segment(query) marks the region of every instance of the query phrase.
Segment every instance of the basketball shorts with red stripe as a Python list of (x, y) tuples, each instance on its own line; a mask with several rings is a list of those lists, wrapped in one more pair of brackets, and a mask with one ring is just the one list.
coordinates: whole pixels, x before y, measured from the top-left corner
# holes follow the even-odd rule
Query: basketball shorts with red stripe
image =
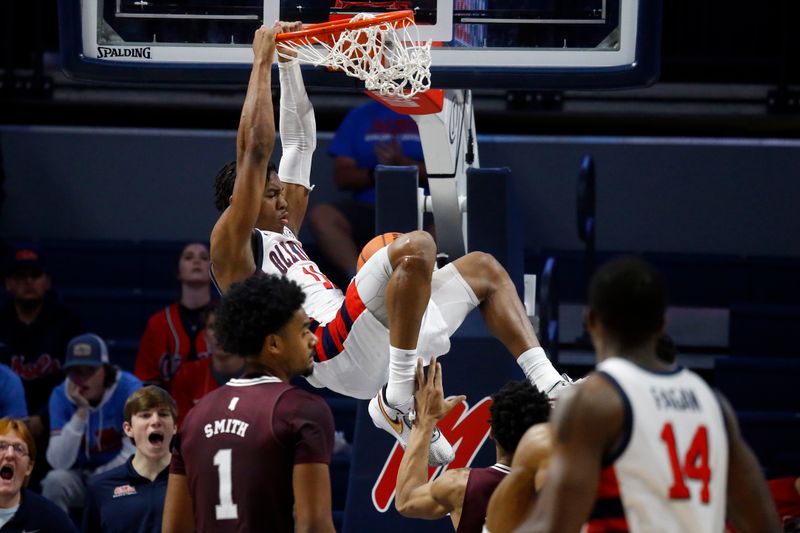
[[(342, 394), (359, 399), (371, 399), (389, 379), (389, 341), (388, 318), (384, 302), (384, 293), (392, 273), (386, 247), (373, 254), (359, 271), (348, 287), (342, 307), (328, 324), (317, 329), (317, 355), (313, 373), (307, 379), (314, 387), (325, 387)], [(469, 313), (479, 305), (477, 297), (452, 263), (432, 273), (432, 294), (422, 321), (416, 352), (427, 364), (432, 357), (446, 354), (450, 348), (450, 337), (459, 327)]]

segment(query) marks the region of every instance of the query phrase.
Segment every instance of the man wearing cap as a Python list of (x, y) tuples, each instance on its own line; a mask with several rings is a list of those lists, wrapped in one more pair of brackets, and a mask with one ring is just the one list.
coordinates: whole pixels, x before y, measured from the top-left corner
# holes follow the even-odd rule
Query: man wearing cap
[[(22, 380), (29, 416), (29, 426), (36, 440), (37, 449), (42, 453), (47, 449), (49, 428), (48, 403), (51, 392), (64, 378), (61, 368), (66, 347), (69, 340), (84, 330), (78, 317), (58, 302), (50, 292), (51, 282), (43, 252), (37, 246), (30, 244), (19, 244), (12, 249), (6, 259), (3, 272), (6, 289), (10, 297), (0, 311), (0, 363), (7, 365)], [(43, 456), (36, 459), (29, 486), (38, 491), (39, 483), (49, 468)]]
[(138, 378), (109, 364), (107, 344), (98, 335), (87, 333), (72, 339), (67, 347), (64, 368), (67, 376), (64, 382), (53, 390), (49, 404), (51, 439), (45, 456), (53, 469), (42, 482), (42, 494), (65, 510), (82, 505), (85, 482), (90, 475), (100, 473), (123, 464), (136, 449), (122, 432), (125, 400), (142, 385)]
[(19, 245), (11, 251), (4, 273), (5, 287), (11, 297), (0, 313), (0, 362), (10, 367), (22, 380), (29, 412), (34, 419), (31, 429), (38, 435), (47, 427), (47, 406), (51, 391), (63, 378), (61, 367), (63, 354), (69, 340), (82, 331), (80, 320), (50, 295), (51, 282), (42, 252), (38, 247), (31, 245)]

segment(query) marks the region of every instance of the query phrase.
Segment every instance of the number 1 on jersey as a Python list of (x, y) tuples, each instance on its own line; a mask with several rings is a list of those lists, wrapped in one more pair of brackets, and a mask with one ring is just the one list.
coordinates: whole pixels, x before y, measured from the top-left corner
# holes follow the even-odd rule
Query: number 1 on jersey
[(238, 506), (233, 503), (232, 492), (232, 449), (221, 449), (213, 456), (213, 464), (218, 468), (219, 488), (219, 496), (220, 504), (215, 506), (215, 516), (217, 520), (221, 520), (238, 519)]
[(689, 499), (691, 495), (689, 489), (684, 480), (684, 475), (689, 478), (702, 481), (702, 486), (700, 496), (702, 503), (709, 503), (710, 499), (709, 484), (711, 476), (711, 471), (709, 465), (709, 459), (707, 429), (703, 424), (699, 426), (686, 453), (682, 467), (679, 458), (674, 431), (671, 423), (667, 423), (662, 427), (661, 438), (666, 445), (673, 475), (673, 484), (670, 488), (669, 495), (670, 499)]

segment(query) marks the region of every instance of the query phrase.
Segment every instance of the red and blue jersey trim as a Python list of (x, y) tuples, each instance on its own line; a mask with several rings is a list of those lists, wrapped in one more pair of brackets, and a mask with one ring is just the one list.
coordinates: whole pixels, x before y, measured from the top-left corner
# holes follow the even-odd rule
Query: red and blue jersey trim
[(366, 308), (358, 292), (354, 281), (351, 281), (347, 289), (343, 303), (333, 319), (325, 325), (321, 327), (318, 322), (312, 321), (311, 328), (317, 337), (316, 356), (318, 362), (323, 362), (331, 359), (343, 351), (343, 345), (348, 336), (353, 324)]
[(629, 531), (624, 509), (621, 499), (619, 485), (613, 465), (602, 469), (598, 486), (597, 497), (586, 528), (586, 533), (625, 533)]

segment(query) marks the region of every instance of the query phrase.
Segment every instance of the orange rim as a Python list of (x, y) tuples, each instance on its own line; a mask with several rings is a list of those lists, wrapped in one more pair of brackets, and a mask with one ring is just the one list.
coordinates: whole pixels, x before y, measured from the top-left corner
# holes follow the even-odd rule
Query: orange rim
[(405, 19), (409, 20), (413, 23), (414, 17), (412, 9), (378, 14), (371, 18), (357, 21), (345, 20), (333, 21), (308, 25), (302, 30), (294, 32), (280, 33), (276, 36), (276, 42), (298, 41), (302, 41), (310, 37), (317, 37), (337, 34), (345, 30), (353, 30), (378, 25), (385, 22), (392, 22), (396, 24)]

